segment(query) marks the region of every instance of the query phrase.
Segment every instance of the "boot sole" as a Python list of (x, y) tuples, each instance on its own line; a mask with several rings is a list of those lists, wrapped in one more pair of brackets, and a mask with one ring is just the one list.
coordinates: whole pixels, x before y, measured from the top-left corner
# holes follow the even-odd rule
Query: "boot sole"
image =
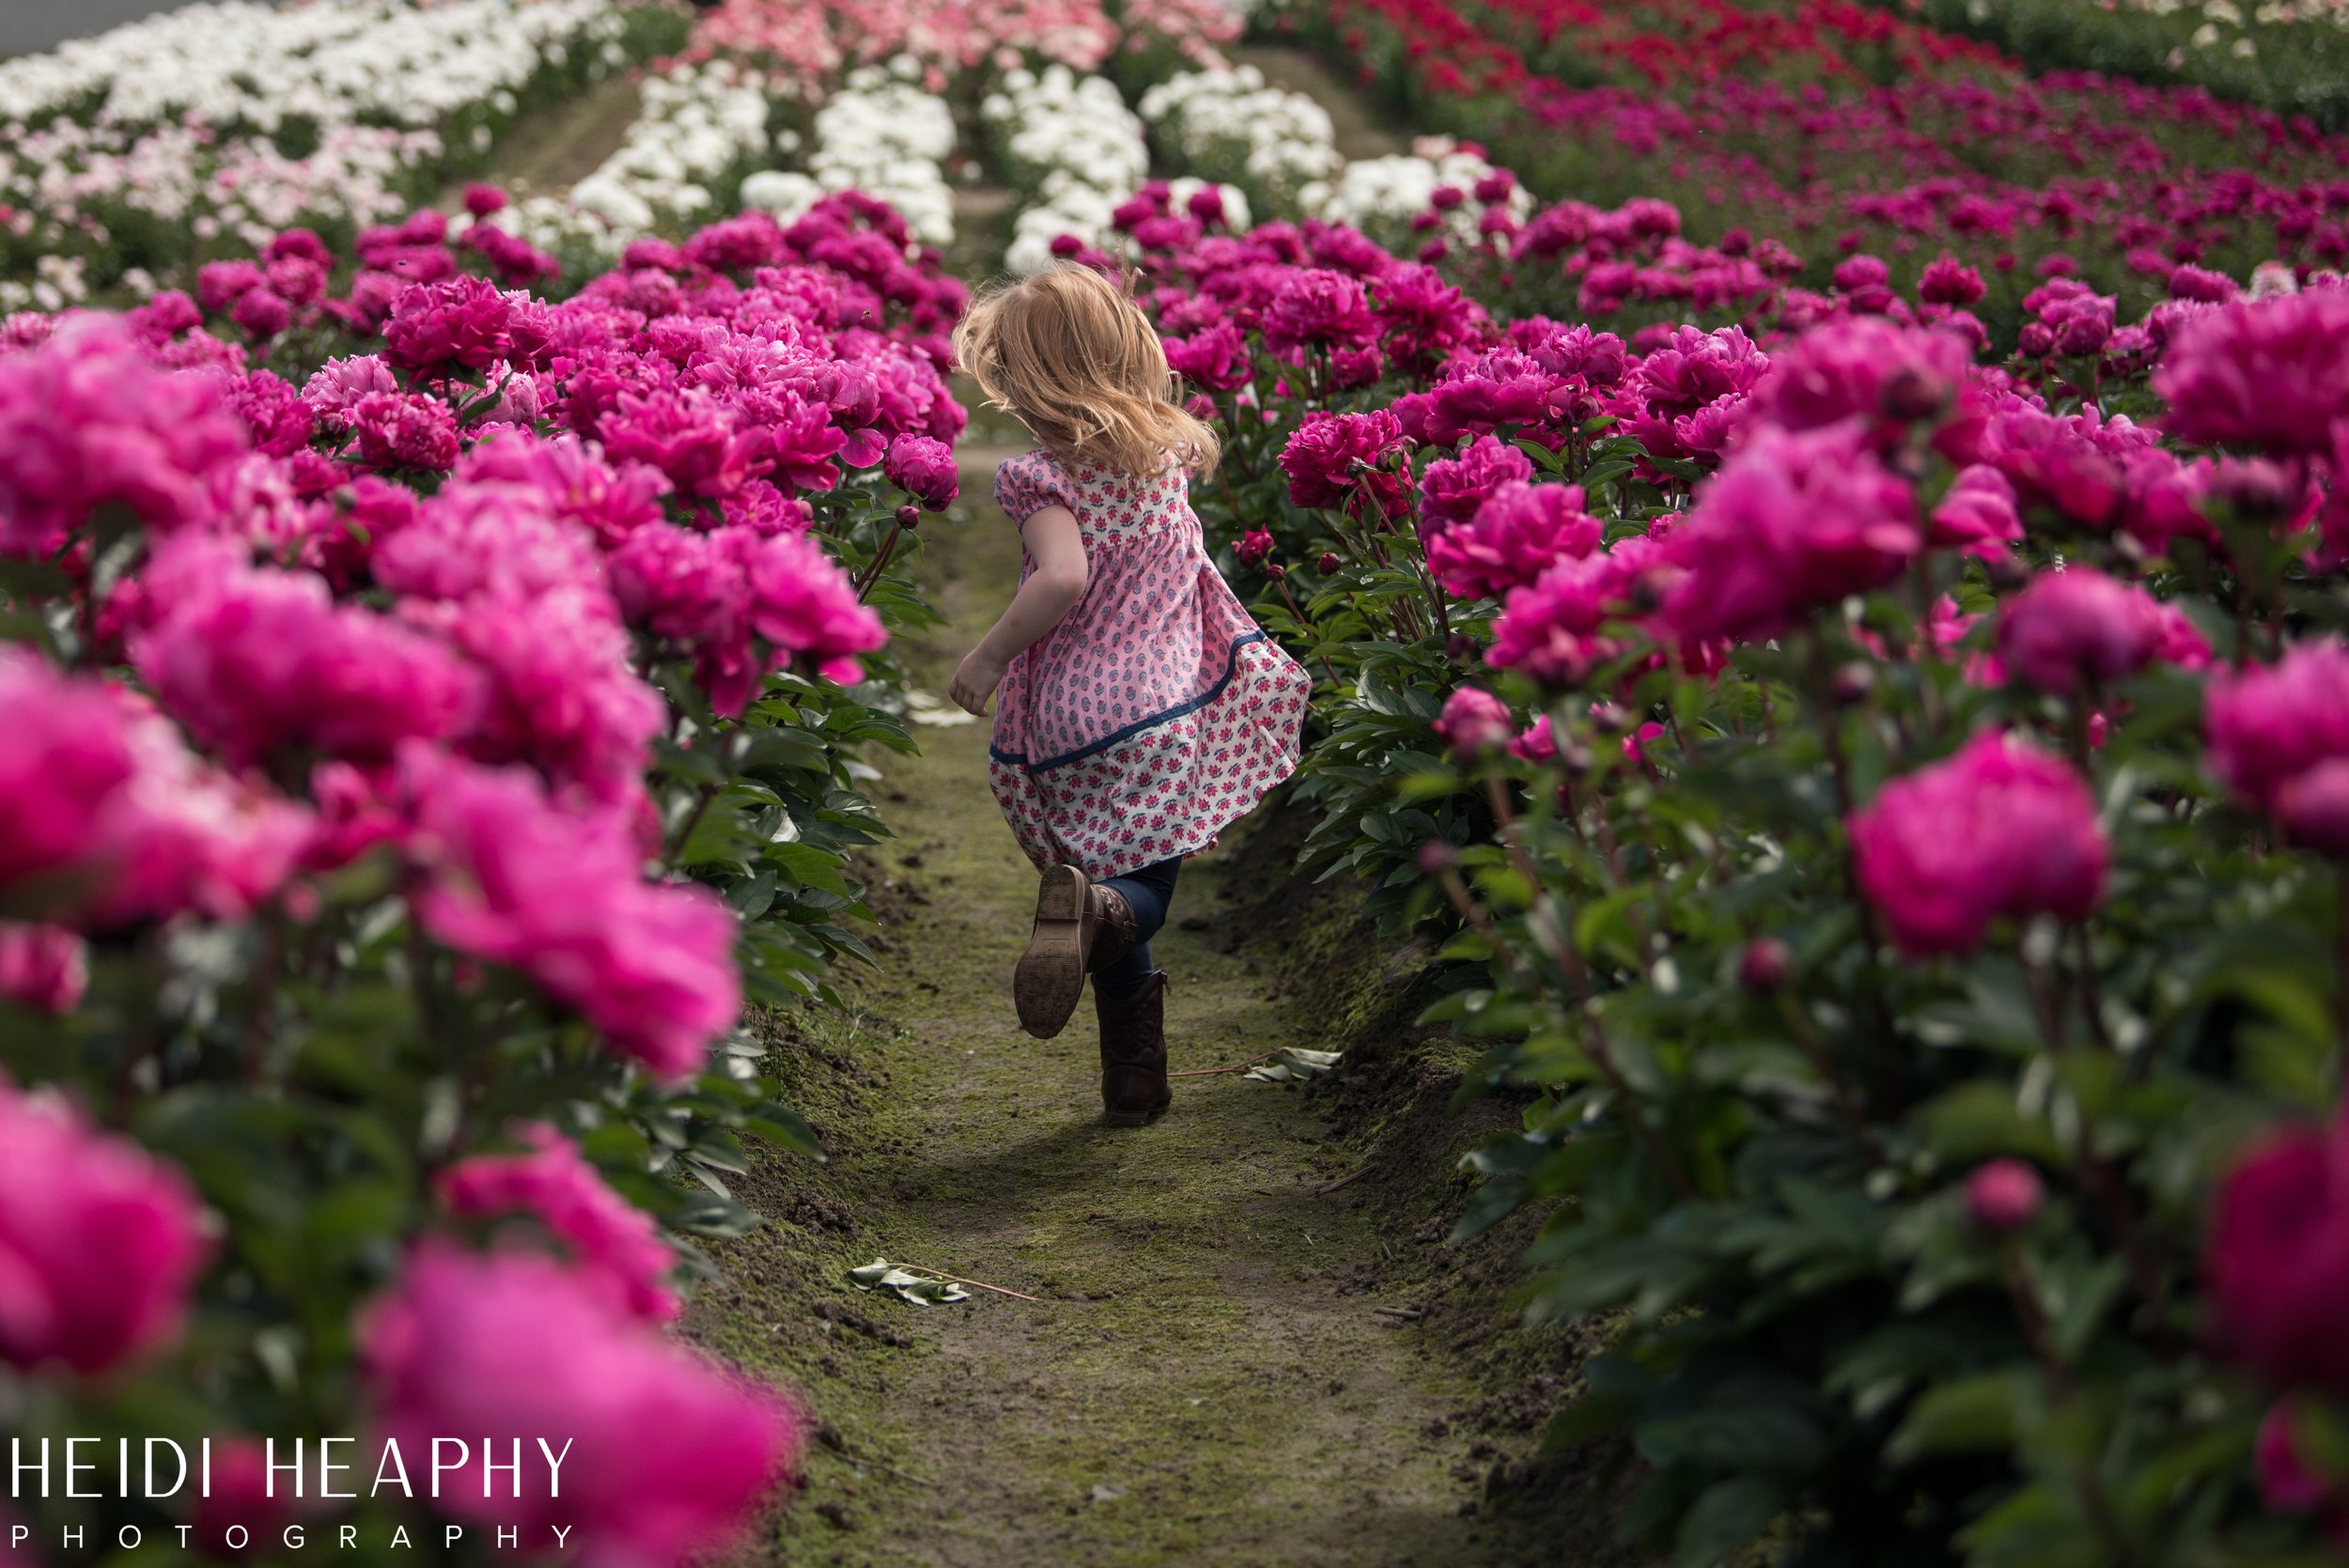
[(1082, 921), (1086, 884), (1082, 872), (1063, 865), (1045, 874), (1041, 879), (1032, 937), (1016, 966), (1013, 986), (1015, 1004), (1022, 1028), (1034, 1037), (1050, 1039), (1062, 1032), (1081, 997), (1085, 975)]
[(1149, 1125), (1167, 1112), (1171, 1105), (1171, 1095), (1169, 1100), (1146, 1111), (1105, 1111), (1102, 1118), (1103, 1125), (1113, 1127), (1138, 1127)]

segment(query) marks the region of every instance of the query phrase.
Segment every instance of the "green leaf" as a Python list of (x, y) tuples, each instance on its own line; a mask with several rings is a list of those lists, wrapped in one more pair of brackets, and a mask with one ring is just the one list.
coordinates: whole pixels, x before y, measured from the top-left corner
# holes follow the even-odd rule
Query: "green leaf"
[(1710, 1568), (1759, 1536), (1786, 1509), (1790, 1496), (1782, 1485), (1763, 1476), (1743, 1475), (1718, 1482), (1702, 1493), (1684, 1518), (1676, 1538), (1673, 1558), (1674, 1568)]
[(884, 1290), (915, 1306), (949, 1304), (969, 1299), (970, 1292), (960, 1284), (876, 1259), (872, 1264), (849, 1270), (849, 1277), (860, 1291)]
[(1929, 1455), (2003, 1451), (2015, 1446), (2032, 1387), (2031, 1374), (2017, 1368), (1980, 1374), (1933, 1388), (1921, 1396), (1887, 1444), (1886, 1458), (1895, 1464), (1907, 1464)]
[(778, 1147), (822, 1160), (827, 1157), (816, 1134), (798, 1113), (773, 1101), (766, 1101), (753, 1108), (743, 1120), (742, 1129)]

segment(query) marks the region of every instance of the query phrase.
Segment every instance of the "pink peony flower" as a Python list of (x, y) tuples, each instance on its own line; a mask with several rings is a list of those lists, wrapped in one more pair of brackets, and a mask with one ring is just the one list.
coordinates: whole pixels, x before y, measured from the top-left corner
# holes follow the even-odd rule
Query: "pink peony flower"
[(372, 467), (386, 471), (408, 470), (428, 473), (445, 472), (456, 464), (460, 442), (454, 413), (447, 405), (428, 397), (412, 394), (377, 393), (360, 397), (348, 411), (349, 421), (356, 435), (360, 457)]
[[(670, 488), (658, 470), (641, 463), (615, 464), (606, 459), (591, 442), (574, 439), (546, 441), (510, 435), (485, 441), (464, 456), (454, 479), (482, 494), (494, 489), (508, 494), (516, 506), (523, 504), (561, 520), (580, 524), (607, 548), (646, 523), (662, 520), (661, 499)], [(795, 531), (805, 531), (803, 518)]]
[(0, 646), (0, 730), (9, 740), (0, 751), (0, 888), (18, 910), (35, 905), (62, 908), (79, 902), (119, 863), (126, 848), (119, 831), (118, 795), (137, 771), (139, 759), (119, 710), (95, 698), (93, 684), (58, 675), (28, 652)]
[(2203, 1265), (2217, 1343), (2224, 1351), (2280, 1389), (2311, 1387), (2336, 1396), (2349, 1392), (2349, 1338), (2339, 1330), (2349, 1303), (2349, 1137), (2338, 1125), (2322, 1130), (2301, 1126), (2279, 1130), (2238, 1160), (2219, 1185), (2213, 1203)]
[(1986, 559), (2003, 558), (2006, 546), (2021, 540), (2025, 533), (2017, 509), (2014, 488), (1996, 468), (1976, 463), (1962, 469), (1930, 516), (1926, 542), (1935, 547), (1957, 549), (1968, 554)]
[(1895, 942), (1912, 958), (1967, 952), (1981, 942), (1992, 920), (2049, 914), (2072, 922), (2086, 918), (2102, 899), (2110, 855), (2088, 788), (2067, 763), (1997, 732), (1984, 732), (1949, 759), (1891, 781), (1848, 824), (1861, 893), (1888, 921)]
[(86, 989), (88, 979), (86, 948), (81, 937), (61, 927), (0, 921), (0, 998), (35, 1011), (64, 1015), (78, 1005)]
[(1378, 338), (1378, 326), (1362, 282), (1346, 273), (1324, 269), (1297, 269), (1284, 273), (1263, 308), (1263, 329), (1268, 349), (1296, 364), (1306, 348), (1358, 349), (1372, 346)]
[(926, 436), (900, 434), (892, 439), (883, 460), (884, 475), (930, 511), (941, 511), (955, 500), (958, 491), (958, 476), (952, 450), (945, 442)]
[(1465, 761), (1511, 740), (1515, 725), (1507, 705), (1488, 691), (1473, 687), (1460, 687), (1450, 695), (1433, 727), (1436, 735)]
[(2278, 794), (2276, 815), (2294, 844), (2340, 859), (2349, 859), (2349, 758), (2326, 758), (2285, 783)]
[(2249, 447), (2279, 456), (2329, 454), (2336, 422), (2349, 415), (2349, 380), (2340, 370), (2349, 360), (2349, 289), (2324, 289), (2261, 300), (2238, 302), (2199, 313), (2176, 324), (2153, 385), (2171, 405), (2166, 426), (2177, 437), (2200, 444)]
[(1752, 395), (1755, 416), (1793, 430), (1810, 430), (1857, 417), (1866, 420), (1882, 437), (1894, 438), (1908, 424), (1940, 415), (1952, 402), (1967, 375), (1971, 354), (1966, 343), (1947, 332), (1904, 328), (1879, 316), (1845, 317), (1821, 324), (1776, 352)]
[(1236, 556), (1242, 565), (1253, 567), (1261, 564), (1270, 553), (1274, 546), (1273, 536), (1268, 530), (1252, 529), (1245, 532), (1234, 547)]
[(292, 324), (293, 311), (291, 304), (273, 290), (266, 287), (257, 287), (246, 292), (238, 299), (231, 312), (232, 318), (255, 343), (264, 343), (285, 332)]
[(1508, 483), (1532, 481), (1533, 463), (1521, 450), (1488, 434), (1479, 436), (1456, 456), (1429, 461), (1421, 481), (1421, 514), (1423, 529), (1431, 533), (1470, 519), (1492, 494)]
[(761, 638), (791, 657), (806, 659), (825, 678), (846, 685), (863, 678), (857, 656), (881, 646), (888, 637), (878, 615), (859, 601), (848, 574), (806, 536), (783, 535), (764, 538), (750, 564), (753, 627)]
[(2204, 722), (2212, 770), (2250, 807), (2277, 815), (2294, 841), (2333, 855), (2349, 855), (2349, 648), (2330, 639), (2294, 644), (2277, 665), (2214, 670), (2206, 692)]
[(162, 919), (189, 909), (219, 921), (241, 920), (285, 886), (316, 831), (309, 813), (249, 779), (232, 777), (201, 762), (186, 749), (177, 726), (140, 698), (120, 688), (99, 689), (125, 717), (137, 762), (136, 777), (111, 806), (110, 837), (121, 846), (114, 876), (81, 915), (82, 924), (104, 927)]
[(519, 970), (601, 1031), (614, 1048), (665, 1081), (687, 1079), (706, 1065), (708, 1043), (733, 1025), (740, 1008), (739, 980), (733, 960), (734, 917), (708, 889), (646, 882), (638, 850), (622, 824), (574, 817), (550, 805), (539, 783), (526, 771), (473, 767), (411, 747), (402, 765), (415, 804), (409, 852), (427, 871), (427, 884), (412, 900), (419, 919), (436, 939), (463, 953)]
[(163, 706), (196, 737), (241, 765), (295, 749), (382, 762), (404, 738), (446, 737), (464, 722), (474, 700), (474, 676), (439, 643), (367, 608), (335, 604), (326, 582), (315, 574), (247, 568), (214, 540), (190, 538), (155, 567), (180, 580), (179, 590), (153, 624), (132, 639), (132, 660)]
[(1404, 504), (1404, 478), (1392, 460), (1408, 449), (1408, 442), (1394, 415), (1386, 410), (1332, 415), (1321, 411), (1311, 411), (1284, 445), (1278, 462), (1288, 478), (1290, 499), (1302, 507), (1330, 507), (1369, 501), (1380, 519), (1399, 515)]
[(1686, 524), (1672, 534), (1671, 555), (1685, 572), (1664, 604), (1663, 617), (1683, 639), (1760, 639), (1779, 635), (1810, 612), (1895, 581), (1922, 545), (1913, 495), (1907, 484), (1883, 467), (1868, 447), (1862, 422), (1855, 420), (1798, 433), (1760, 426), (1701, 492)]
[(1171, 368), (1186, 380), (1206, 390), (1228, 392), (1248, 384), (1253, 374), (1253, 361), (1244, 332), (1236, 324), (1225, 322), (1207, 325), (1187, 337), (1168, 337), (1163, 342)]
[(1558, 750), (1549, 715), (1543, 714), (1530, 726), (1510, 740), (1508, 748), (1512, 755), (1535, 764), (1547, 763), (1557, 759)]
[(421, 373), (452, 374), (463, 369), (481, 373), (511, 354), (513, 344), (509, 303), (486, 280), (461, 275), (440, 283), (420, 284), (401, 295), (382, 328), (386, 358), (395, 365)]
[(28, 1094), (0, 1081), (0, 1355), (20, 1368), (34, 1369), (54, 1361), (85, 1376), (103, 1372), (177, 1337), (190, 1288), (207, 1252), (199, 1201), (182, 1174), (126, 1139), (94, 1130), (79, 1110), (53, 1094)]
[(1481, 505), (1470, 522), (1430, 535), (1425, 545), (1429, 569), (1448, 591), (1460, 598), (1501, 597), (1512, 588), (1529, 586), (1561, 558), (1588, 556), (1600, 547), (1603, 524), (1583, 510), (1584, 493), (1579, 486), (1511, 482), (1503, 483)]
[(226, 405), (220, 381), (211, 376), (173, 374), (154, 366), (133, 334), (118, 318), (85, 315), (68, 319), (39, 349), (0, 361), (0, 555), (51, 556), (103, 508), (118, 508), (132, 520), (161, 532), (211, 520), (213, 478), (240, 461), (248, 445), (242, 423)]
[[(794, 1466), (807, 1436), (806, 1422), (773, 1393), (746, 1387), (628, 1316), (575, 1271), (530, 1251), (476, 1256), (430, 1239), (412, 1250), (389, 1293), (365, 1309), (358, 1328), (361, 1362), (374, 1400), (378, 1435), (419, 1454), (453, 1435), (469, 1444), (463, 1470), (444, 1473), (436, 1507), (469, 1524), (519, 1527), (525, 1548), (552, 1549), (555, 1527), (574, 1527), (570, 1537), (587, 1568), (634, 1568), (695, 1560), (730, 1543), (768, 1491)], [(561, 1456), (559, 1497), (548, 1479), (549, 1455)], [(520, 1453), (521, 1478), (482, 1467), (511, 1464)]]
[(329, 360), (306, 380), (301, 395), (321, 426), (333, 431), (349, 429), (352, 409), (363, 399), (374, 394), (397, 394), (399, 388), (390, 367), (381, 356), (366, 355)]
[(1925, 266), (1917, 287), (1919, 299), (1926, 303), (1959, 307), (1971, 306), (1983, 298), (1986, 288), (1979, 271), (1946, 254)]
[[(621, 394), (615, 410), (604, 417), (599, 427), (607, 452), (615, 458), (639, 460), (663, 472), (681, 493), (715, 499), (733, 492), (769, 465), (763, 460), (769, 431), (741, 428), (724, 403), (702, 389)], [(814, 416), (814, 425), (827, 439), (808, 447), (809, 461), (829, 458), (845, 443), (845, 436), (826, 424), (822, 409), (798, 410), (798, 417)], [(775, 432), (797, 439), (805, 433), (796, 422)], [(830, 489), (830, 483), (806, 487)]]
[(2045, 1186), (2036, 1170), (2018, 1158), (2001, 1157), (1976, 1168), (1968, 1176), (1965, 1189), (1968, 1215), (1975, 1223), (1994, 1232), (2019, 1230), (2037, 1215), (2046, 1199)]
[(568, 586), (523, 599), (500, 595), (436, 604), (404, 603), (403, 618), (432, 630), (465, 656), (482, 675), (482, 702), (458, 743), (466, 755), (490, 763), (527, 762), (537, 768), (565, 796), (611, 806), (640, 799), (651, 739), (665, 721), (661, 696), (630, 668), (630, 644), (609, 596), (601, 587)]
[(603, 1284), (629, 1314), (655, 1323), (673, 1321), (683, 1304), (667, 1281), (677, 1263), (675, 1252), (659, 1238), (653, 1218), (612, 1190), (571, 1141), (545, 1123), (516, 1129), (529, 1153), (474, 1156), (441, 1172), (435, 1187), (450, 1214), (483, 1219), (519, 1212), (531, 1215), (566, 1246), (582, 1285)]
[(2310, 1514), (2326, 1508), (2332, 1498), (2332, 1488), (2326, 1479), (2312, 1471), (2301, 1458), (2295, 1439), (2293, 1412), (2289, 1402), (2280, 1402), (2270, 1408), (2261, 1422), (2255, 1444), (2255, 1467), (2263, 1500), (2271, 1511), (2286, 1514)]
[(1595, 666), (1618, 657), (1626, 648), (1621, 638), (1601, 635), (1602, 629), (1620, 615), (1631, 578), (1625, 559), (1595, 552), (1588, 557), (1566, 557), (1551, 567), (1532, 583), (1510, 591), (1485, 660), (1495, 668), (1517, 669), (1551, 687), (1579, 686)]
[(2160, 605), (2139, 586), (2119, 582), (2091, 567), (2076, 566), (2039, 574), (2021, 592), (2002, 604), (1998, 622), (1997, 650), (2007, 673), (2042, 691), (2072, 693), (2085, 685), (2108, 686), (2151, 662), (2162, 646), (2166, 624)]

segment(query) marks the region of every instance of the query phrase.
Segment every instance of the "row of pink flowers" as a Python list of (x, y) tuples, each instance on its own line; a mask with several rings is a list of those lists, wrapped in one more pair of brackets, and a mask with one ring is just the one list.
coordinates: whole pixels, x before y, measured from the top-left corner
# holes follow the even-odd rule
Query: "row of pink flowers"
[[(54, 609), (48, 649), (0, 647), (0, 1003), (70, 1013), (90, 983), (89, 943), (126, 943), (165, 923), (312, 922), (339, 870), (369, 859), (468, 987), (489, 965), (525, 981), (548, 1012), (660, 1084), (692, 1080), (742, 1009), (736, 915), (708, 889), (646, 874), (664, 842), (646, 780), (658, 738), (683, 735), (652, 675), (688, 671), (717, 715), (739, 715), (778, 670), (849, 684), (885, 633), (815, 526), (820, 509), (946, 506), (957, 491), (951, 446), (965, 420), (943, 381), (944, 336), (964, 298), (887, 208), (852, 194), (830, 199), (788, 229), (758, 215), (631, 249), (625, 266), (558, 304), (471, 275), (434, 214), (363, 236), (352, 259), (289, 233), (259, 262), (207, 268), (194, 298), (168, 293), (127, 316), (14, 317), (0, 329), (0, 545)], [(796, 1459), (807, 1423), (786, 1401), (720, 1374), (659, 1332), (679, 1312), (672, 1248), (552, 1127), (513, 1128), (520, 1152), (474, 1152), (439, 1171), (444, 1229), (421, 1237), (356, 1330), (373, 1419), (383, 1436), (574, 1435), (561, 1499), (446, 1502), (460, 1520), (577, 1523), (598, 1561), (671, 1561), (721, 1542)], [(1, 1143), (16, 1173), (0, 1206), (0, 1357), (34, 1374), (89, 1376), (165, 1357), (220, 1233), (183, 1174), (51, 1094), (0, 1088)], [(348, 350), (295, 383), (274, 369), (293, 331), (340, 334)]]

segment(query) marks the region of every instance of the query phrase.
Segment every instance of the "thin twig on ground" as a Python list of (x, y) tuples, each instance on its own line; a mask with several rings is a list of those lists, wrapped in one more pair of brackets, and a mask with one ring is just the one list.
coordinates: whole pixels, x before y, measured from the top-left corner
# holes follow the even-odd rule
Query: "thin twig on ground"
[(1239, 1072), (1264, 1062), (1271, 1060), (1281, 1055), (1283, 1051), (1276, 1049), (1237, 1063), (1207, 1069), (1197, 1069), (1169, 1072), (1168, 1077), (1211, 1076)]
[(897, 1266), (921, 1274), (926, 1274), (953, 1282), (985, 1290), (1041, 1305), (1040, 1298), (1003, 1287), (951, 1274), (944, 1271), (910, 1263), (900, 1263)]

